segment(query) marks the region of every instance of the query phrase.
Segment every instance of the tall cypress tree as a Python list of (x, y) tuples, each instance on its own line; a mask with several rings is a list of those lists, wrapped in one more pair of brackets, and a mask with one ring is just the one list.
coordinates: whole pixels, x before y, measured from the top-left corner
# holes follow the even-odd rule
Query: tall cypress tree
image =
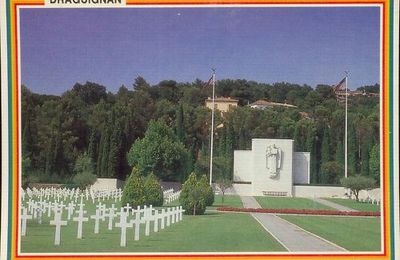
[(176, 134), (179, 140), (183, 143), (184, 143), (185, 136), (184, 135), (183, 117), (183, 108), (181, 103), (176, 111), (176, 124), (175, 128)]
[(97, 158), (97, 148), (98, 150), (97, 135), (96, 130), (93, 129), (91, 132), (89, 139), (88, 150), (88, 155), (94, 163), (95, 168), (96, 168), (96, 164), (95, 162), (98, 160), (94, 160)]
[[(330, 138), (330, 129), (327, 127), (325, 127), (321, 146), (321, 168), (323, 164), (328, 162), (331, 161), (331, 157)], [(321, 170), (321, 183), (328, 183), (329, 179), (329, 176), (325, 176)]]
[(238, 145), (238, 149), (242, 150), (246, 149), (247, 144), (246, 131), (244, 127), (241, 127), (239, 131), (239, 138)]
[(361, 174), (368, 176), (369, 174), (369, 164), (371, 145), (371, 135), (368, 130), (364, 138), (363, 138), (361, 146), (361, 162), (360, 160), (361, 166)]
[(224, 156), (226, 153), (226, 127), (225, 127), (219, 132), (218, 141), (218, 155), (220, 156)]
[(357, 173), (357, 157), (358, 149), (356, 131), (355, 126), (354, 124), (350, 124), (348, 135), (348, 170), (350, 174), (354, 174)]
[(331, 144), (330, 137), (330, 129), (327, 127), (325, 127), (324, 130), (323, 138), (321, 148), (321, 164), (325, 163), (326, 162), (331, 161), (332, 157), (331, 155), (331, 151), (330, 142)]
[(107, 172), (107, 176), (110, 177), (117, 177), (121, 162), (120, 161), (121, 156), (122, 136), (122, 130), (121, 125), (118, 121), (114, 125), (114, 127), (109, 139), (109, 152), (108, 157)]
[(316, 129), (315, 127), (310, 125), (309, 131), (307, 132), (306, 143), (306, 150), (310, 152), (310, 175), (311, 183), (317, 183), (318, 181), (318, 171), (317, 152), (316, 133)]
[(344, 165), (344, 144), (343, 146), (344, 140), (340, 137), (338, 137), (338, 139), (336, 143), (337, 144), (336, 149), (335, 157), (335, 161), (343, 165)]
[(102, 150), (100, 166), (100, 176), (105, 177), (108, 175), (108, 165), (109, 157), (110, 139), (110, 131), (108, 127), (109, 126), (105, 126), (105, 130), (103, 133), (104, 137)]

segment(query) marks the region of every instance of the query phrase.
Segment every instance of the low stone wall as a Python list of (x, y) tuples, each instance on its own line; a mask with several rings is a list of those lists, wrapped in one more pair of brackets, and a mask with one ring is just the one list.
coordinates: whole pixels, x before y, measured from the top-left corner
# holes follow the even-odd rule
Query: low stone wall
[(293, 188), (293, 193), (294, 197), (298, 197), (315, 198), (313, 197), (322, 198), (348, 198), (345, 193), (349, 193), (347, 189), (343, 187), (331, 186), (322, 186), (300, 185), (294, 185)]
[(237, 194), (243, 196), (252, 196), (253, 194), (252, 189), (252, 185), (250, 184), (233, 184), (232, 186), (232, 190)]
[(101, 190), (113, 190), (118, 188), (122, 188), (124, 182), (118, 179), (112, 178), (97, 178), (97, 180), (91, 187), (91, 189), (100, 191)]

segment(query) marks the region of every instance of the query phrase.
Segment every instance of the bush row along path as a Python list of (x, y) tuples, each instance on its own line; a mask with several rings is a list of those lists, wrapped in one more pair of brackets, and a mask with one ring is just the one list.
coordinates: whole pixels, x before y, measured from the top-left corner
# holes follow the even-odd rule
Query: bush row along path
[[(273, 214), (255, 213), (250, 213), (264, 228), (267, 231), (275, 238), (286, 248), (291, 252), (317, 252), (340, 251), (346, 251), (345, 249), (304, 230), (297, 226), (285, 220), (284, 220)], [(252, 196), (241, 196), (244, 208), (262, 208)]]

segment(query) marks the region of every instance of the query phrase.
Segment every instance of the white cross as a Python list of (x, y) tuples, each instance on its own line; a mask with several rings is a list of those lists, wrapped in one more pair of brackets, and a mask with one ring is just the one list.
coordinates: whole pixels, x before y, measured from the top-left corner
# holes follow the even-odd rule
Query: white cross
[(146, 205), (145, 207), (144, 216), (142, 220), (142, 223), (145, 223), (145, 235), (148, 236), (150, 235), (150, 222), (152, 219), (152, 205), (150, 205), (149, 209), (146, 209)]
[(153, 217), (154, 223), (154, 232), (158, 232), (158, 222), (159, 216), (157, 208), (156, 210), (155, 208)]
[(54, 220), (52, 220), (50, 221), (50, 225), (54, 225), (56, 226), (55, 235), (55, 239), (54, 244), (56, 245), (60, 245), (61, 227), (67, 225), (67, 221), (62, 221), (61, 218), (62, 211), (56, 210), (55, 213)]
[(132, 208), (129, 204), (128, 202), (123, 208), (127, 213), (129, 217), (129, 212), (131, 208), (132, 210)]
[(26, 227), (27, 221), (28, 219), (32, 219), (32, 215), (28, 215), (27, 213), (27, 209), (24, 207), (22, 207), (22, 213), (20, 217), (21, 219), (21, 226), (22, 224), (21, 231), (21, 236), (25, 236), (26, 234)]
[(108, 212), (109, 211), (107, 215), (109, 219), (108, 224), (108, 230), (112, 230), (113, 224), (113, 220), (115, 216), (116, 216), (115, 211), (117, 208), (113, 207), (116, 205), (112, 204), (110, 208), (108, 208)]
[(162, 208), (160, 217), (161, 219), (161, 229), (164, 229), (165, 227), (165, 219), (166, 213), (164, 208), (163, 210)]
[(176, 211), (176, 207), (172, 207), (171, 216), (171, 224), (174, 224), (175, 222)]
[(82, 207), (81, 206), (78, 212), (78, 217), (74, 217), (73, 220), (78, 222), (77, 234), (77, 238), (80, 239), (82, 238), (82, 232), (83, 222), (87, 222), (88, 220), (88, 218), (83, 215), (86, 214), (86, 211), (82, 209), (84, 208)]
[(69, 220), (71, 219), (71, 215), (73, 215), (74, 207), (75, 209), (75, 204), (72, 202), (71, 201), (68, 205), (67, 209), (68, 211), (67, 219)]
[(166, 217), (167, 217), (166, 226), (170, 226), (170, 220), (171, 212), (171, 208), (167, 208)]
[(183, 215), (184, 209), (183, 211), (182, 206), (180, 206), (179, 209), (179, 221), (182, 221), (183, 217)]
[(133, 223), (132, 222), (128, 222), (127, 219), (129, 212), (125, 212), (122, 207), (121, 210), (119, 214), (120, 216), (120, 222), (115, 224), (116, 227), (120, 227), (121, 229), (121, 234), (120, 245), (121, 247), (125, 247), (126, 245), (126, 229), (130, 227), (133, 227)]
[(135, 225), (134, 238), (135, 241), (139, 240), (140, 230), (140, 225), (141, 221), (140, 212), (138, 211), (137, 210), (135, 214), (135, 218), (136, 219), (132, 220), (132, 224), (134, 224)]
[(90, 218), (95, 220), (95, 222), (94, 233), (97, 234), (99, 233), (99, 224), (100, 220), (104, 220), (104, 218), (101, 214), (101, 213), (100, 209), (96, 209), (96, 215), (94, 215), (90, 216)]

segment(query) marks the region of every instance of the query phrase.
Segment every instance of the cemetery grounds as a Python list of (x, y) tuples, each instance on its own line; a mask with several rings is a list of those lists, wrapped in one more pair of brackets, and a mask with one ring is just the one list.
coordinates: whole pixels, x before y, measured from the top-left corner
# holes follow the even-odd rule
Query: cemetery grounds
[[(22, 196), (21, 214), (31, 216), (26, 219), (25, 235), (21, 236), (21, 253), (75, 253), (130, 252), (135, 253), (146, 252), (150, 253), (169, 252), (282, 252), (287, 250), (253, 218), (250, 213), (224, 212), (218, 211), (217, 207), (227, 207), (242, 208), (240, 196), (226, 194), (222, 205), (221, 195), (216, 195), (214, 204), (201, 216), (184, 215), (179, 206), (179, 192), (167, 191), (164, 206), (155, 208), (149, 206), (137, 208), (120, 208), (121, 190), (97, 192), (61, 189), (50, 191), (25, 191)], [(381, 242), (380, 227), (380, 217), (315, 216), (295, 215), (277, 215), (280, 217), (304, 229), (338, 245), (349, 251), (379, 251)], [(327, 209), (328, 207), (308, 199), (296, 198), (276, 198), (256, 197), (263, 208)], [(361, 211), (379, 211), (379, 206), (352, 201), (335, 199), (335, 203), (342, 204)], [(79, 229), (78, 223), (80, 213), (83, 219), (81, 233), (81, 238), (77, 238)], [(60, 223), (59, 245), (57, 245), (56, 217)], [(115, 213), (110, 230), (110, 208)], [(137, 227), (139, 232), (135, 233), (135, 218), (141, 219)], [(24, 224), (21, 218), (21, 229)]]

